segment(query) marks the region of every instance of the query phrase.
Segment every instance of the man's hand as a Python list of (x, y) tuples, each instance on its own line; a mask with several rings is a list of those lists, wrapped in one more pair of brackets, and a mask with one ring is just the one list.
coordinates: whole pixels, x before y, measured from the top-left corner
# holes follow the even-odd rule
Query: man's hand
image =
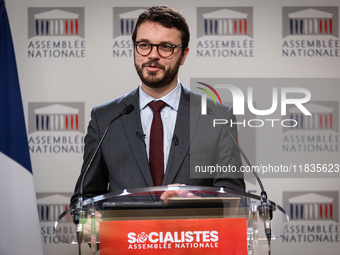
[(81, 219), (80, 222), (84, 222), (83, 227), (83, 240), (86, 242), (90, 242), (91, 240), (91, 236), (93, 233), (91, 233), (92, 228), (94, 228), (94, 234), (95, 233), (97, 238), (99, 238), (99, 224), (101, 220), (102, 214), (97, 211), (95, 211), (95, 216), (96, 217), (92, 218), (91, 213), (88, 213), (87, 219)]
[[(164, 202), (166, 205), (168, 197), (169, 198), (175, 197), (184, 198), (190, 198), (197, 197), (192, 193), (187, 190), (168, 190), (164, 192), (160, 197)], [(171, 184), (167, 186), (185, 186), (185, 184)]]

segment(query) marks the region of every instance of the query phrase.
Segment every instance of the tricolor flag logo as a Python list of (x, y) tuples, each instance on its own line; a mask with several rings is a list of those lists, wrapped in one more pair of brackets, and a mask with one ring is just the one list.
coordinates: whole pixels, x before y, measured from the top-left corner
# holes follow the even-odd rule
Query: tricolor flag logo
[[(37, 193), (38, 213), (40, 222), (55, 222), (61, 214), (69, 208), (69, 198), (70, 198), (72, 194), (63, 194), (55, 193), (57, 194), (45, 193)], [(65, 216), (60, 222), (73, 222), (73, 218), (69, 215)]]
[(198, 7), (197, 12), (197, 23), (198, 31), (197, 33), (198, 37), (205, 36), (244, 36), (253, 37), (253, 7), (230, 7), (226, 8), (214, 7)]
[(64, 212), (69, 209), (69, 197), (73, 194), (67, 193), (37, 193), (38, 209), (40, 223), (41, 229), (53, 228), (53, 232), (44, 232), (44, 239), (49, 237), (57, 240), (61, 240), (67, 243), (76, 243), (76, 226), (73, 222), (73, 217), (69, 214), (64, 215), (58, 222), (58, 227), (54, 226), (56, 221), (62, 214)]
[(52, 131), (57, 130), (79, 130), (79, 109), (68, 107), (58, 104), (53, 105), (37, 109), (34, 111), (36, 118), (36, 127), (37, 131), (42, 130), (48, 130)]
[(285, 128), (286, 131), (290, 130), (307, 131), (325, 131), (327, 130), (332, 131), (339, 132), (338, 121), (338, 102), (312, 102), (305, 104), (306, 109), (312, 114), (310, 115), (306, 115), (302, 114), (300, 110), (296, 106), (288, 108), (287, 112), (289, 117), (292, 121), (290, 128)]
[(113, 10), (113, 38), (115, 38), (121, 36), (127, 36), (131, 37), (133, 33), (136, 23), (137, 20), (140, 14), (146, 10), (148, 8), (142, 7), (114, 7)]
[(236, 35), (238, 34), (243, 35), (247, 35), (248, 30), (247, 27), (247, 14), (234, 11), (226, 9), (221, 10), (209, 13), (203, 15), (204, 21), (204, 30), (206, 35)]
[(135, 27), (136, 22), (139, 16), (144, 10), (143, 9), (140, 9), (125, 13), (121, 13), (119, 16), (121, 29), (121, 35), (132, 35)]
[(44, 36), (52, 37), (59, 36), (78, 36), (84, 38), (84, 8), (78, 7), (76, 8), (28, 8), (28, 38)]
[(288, 15), (290, 19), (290, 31), (291, 35), (298, 34), (333, 34), (333, 14), (316, 10), (311, 8), (309, 9), (289, 14)]
[(51, 11), (38, 14), (34, 15), (36, 28), (36, 35), (51, 35), (49, 36), (58, 35), (79, 35), (79, 15), (73, 13), (62, 11), (57, 9)]
[(284, 192), (284, 204), (285, 208), (289, 214), (291, 221), (334, 221), (338, 222), (339, 218), (338, 211), (338, 192), (322, 192)]
[(338, 9), (337, 5), (332, 7), (283, 7), (283, 37), (290, 36), (302, 36), (300, 35), (309, 36), (322, 36), (329, 35), (333, 36), (338, 37)]
[(84, 132), (84, 103), (65, 103), (29, 103), (29, 133), (40, 131), (45, 131), (49, 132), (60, 131), (64, 132), (67, 131), (75, 131)]

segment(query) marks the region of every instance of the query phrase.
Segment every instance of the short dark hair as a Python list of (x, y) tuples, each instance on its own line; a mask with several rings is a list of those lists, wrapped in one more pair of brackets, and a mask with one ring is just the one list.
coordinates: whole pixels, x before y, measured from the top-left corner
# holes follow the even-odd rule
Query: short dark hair
[(132, 37), (133, 42), (136, 42), (137, 31), (141, 24), (147, 21), (156, 22), (167, 28), (175, 28), (179, 30), (181, 34), (182, 45), (182, 51), (183, 53), (188, 46), (190, 38), (190, 34), (188, 25), (184, 17), (176, 10), (165, 5), (157, 5), (150, 8), (142, 13), (137, 20), (135, 28)]

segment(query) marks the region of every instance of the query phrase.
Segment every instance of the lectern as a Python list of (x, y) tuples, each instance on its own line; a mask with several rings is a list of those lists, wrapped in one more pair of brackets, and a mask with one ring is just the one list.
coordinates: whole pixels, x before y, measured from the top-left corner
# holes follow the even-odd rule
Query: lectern
[[(63, 243), (77, 244), (81, 242), (88, 243), (93, 254), (109, 255), (118, 254), (206, 254), (255, 255), (270, 254), (271, 241), (280, 238), (283, 233), (283, 225), (290, 220), (285, 210), (274, 202), (256, 195), (223, 188), (194, 186), (162, 186), (127, 190), (97, 196), (86, 199), (62, 213), (55, 222), (56, 235)], [(75, 215), (80, 215), (79, 225), (74, 225), (72, 220)], [(64, 228), (71, 229), (67, 234), (60, 230)], [(166, 200), (160, 199), (164, 193), (168, 195)]]

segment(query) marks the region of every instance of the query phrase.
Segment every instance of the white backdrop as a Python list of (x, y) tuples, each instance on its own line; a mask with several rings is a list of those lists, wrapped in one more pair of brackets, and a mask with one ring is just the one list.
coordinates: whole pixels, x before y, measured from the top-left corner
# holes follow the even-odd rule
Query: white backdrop
[[(76, 247), (58, 243), (53, 232), (53, 221), (56, 215), (66, 208), (82, 163), (83, 140), (92, 107), (124, 94), (137, 87), (139, 83), (133, 64), (131, 38), (120, 30), (120, 23), (124, 18), (133, 19), (139, 11), (155, 4), (166, 4), (183, 11), (191, 30), (190, 52), (185, 64), (180, 70), (180, 79), (185, 85), (194, 89), (197, 81), (206, 82), (213, 86), (218, 83), (238, 85), (246, 96), (248, 86), (253, 88), (256, 105), (265, 109), (270, 107), (272, 87), (301, 87), (311, 91), (312, 114), (332, 113), (332, 127), (319, 127), (312, 129), (286, 130), (279, 126), (275, 128), (266, 127), (240, 130), (241, 144), (255, 165), (266, 164), (279, 165), (300, 164), (339, 164), (339, 80), (340, 49), (339, 36), (339, 0), (277, 0), (233, 1), (229, 0), (191, 1), (132, 1), (116, 0), (112, 1), (66, 0), (55, 1), (45, 0), (11, 0), (6, 3), (15, 49), (28, 130), (28, 134), (41, 226), (41, 231), (45, 254), (76, 253)], [(333, 218), (294, 218), (285, 230), (285, 239), (273, 243), (273, 254), (337, 254), (339, 249), (339, 173), (332, 174), (295, 176), (281, 175), (263, 179), (270, 199), (284, 206), (290, 215), (290, 206), (310, 204), (315, 205), (333, 203)], [(247, 23), (247, 29), (236, 33), (231, 31), (228, 21), (224, 27), (221, 20), (230, 18), (231, 13)], [(259, 187), (250, 178), (247, 182), (247, 191), (259, 193)], [(247, 130), (255, 136), (242, 140), (242, 133)], [(211, 31), (210, 24), (205, 31), (204, 18), (213, 20)], [(279, 112), (275, 112), (270, 118), (283, 119)], [(315, 140), (301, 141), (296, 139), (308, 136)], [(290, 26), (290, 18), (294, 19), (292, 32)], [(233, 102), (227, 94), (224, 101)], [(321, 145), (321, 149), (316, 152), (315, 145)], [(311, 231), (298, 231), (305, 228)], [(321, 235), (321, 241), (316, 238)]]

